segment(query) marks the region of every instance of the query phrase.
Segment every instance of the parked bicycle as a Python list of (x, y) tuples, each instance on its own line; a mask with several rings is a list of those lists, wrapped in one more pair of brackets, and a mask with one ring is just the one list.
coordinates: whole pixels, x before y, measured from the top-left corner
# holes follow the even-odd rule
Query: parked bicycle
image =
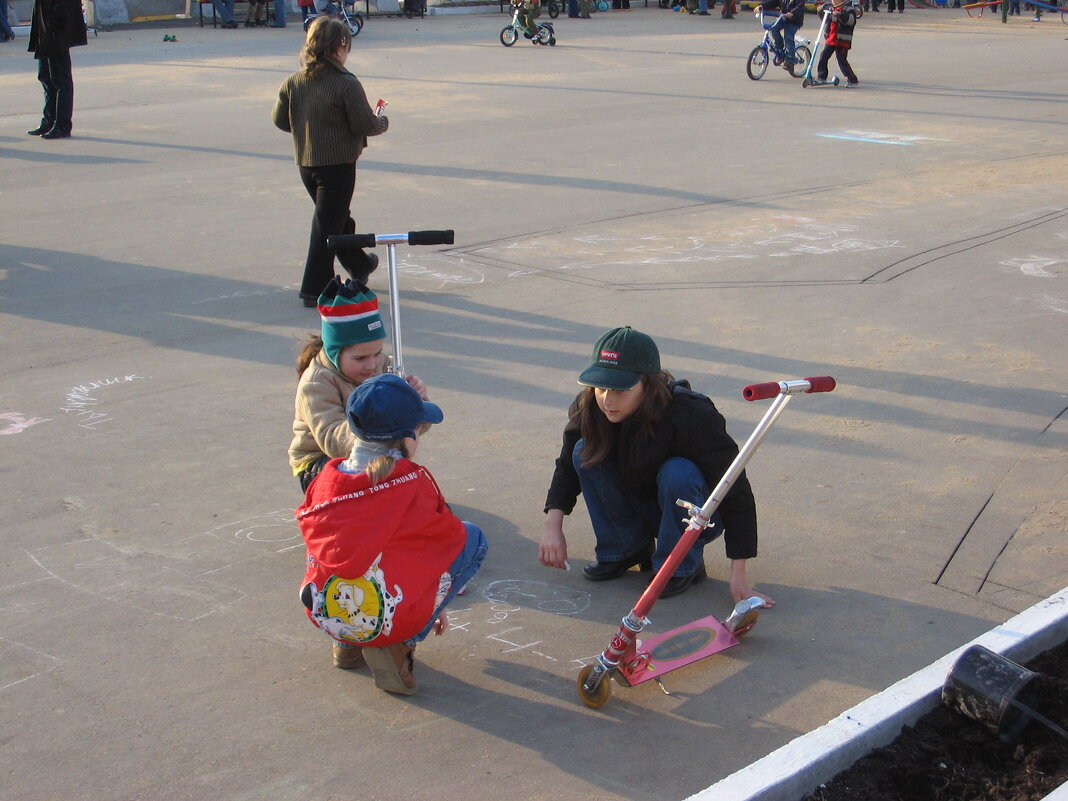
[[(358, 36), (364, 24), (364, 16), (356, 9), (355, 0), (337, 3), (331, 0), (324, 7), (320, 16), (326, 16), (339, 19), (346, 24), (352, 37)], [(304, 30), (307, 31), (317, 16), (311, 16), (304, 20)]]
[[(763, 78), (770, 60), (775, 66), (781, 66), (787, 59), (786, 49), (777, 47), (770, 29), (778, 15), (767, 15), (769, 21), (765, 21), (765, 14), (763, 8), (758, 6), (755, 16), (757, 17), (764, 31), (763, 39), (751, 52), (746, 64), (746, 71), (749, 78), (756, 81)], [(792, 77), (800, 77), (804, 74), (805, 68), (811, 57), (811, 52), (807, 46), (810, 41), (797, 33), (795, 37), (795, 48), (794, 61), (790, 70)]]

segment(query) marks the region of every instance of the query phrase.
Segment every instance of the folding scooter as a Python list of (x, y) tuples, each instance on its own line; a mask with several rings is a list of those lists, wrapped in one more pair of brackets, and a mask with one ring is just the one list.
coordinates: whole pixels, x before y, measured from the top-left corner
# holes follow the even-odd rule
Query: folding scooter
[(756, 596), (740, 601), (726, 621), (722, 622), (711, 615), (645, 640), (636, 637), (650, 622), (647, 616), (680, 563), (703, 531), (709, 526), (713, 515), (793, 395), (800, 393), (831, 392), (836, 386), (835, 378), (824, 376), (804, 379), (756, 384), (744, 387), (743, 396), (747, 401), (775, 399), (705, 502), (700, 506), (682, 499), (675, 502), (689, 512), (688, 525), (681, 538), (629, 614), (625, 616), (609, 647), (579, 673), (577, 685), (581, 700), (588, 707), (601, 708), (611, 696), (611, 677), (628, 687), (655, 679), (667, 693), (659, 679), (667, 673), (738, 644), (738, 639), (755, 625), (763, 600)]
[(402, 361), (402, 352), (396, 250), (398, 244), (419, 245), (450, 245), (454, 243), (454, 230), (428, 230), (394, 234), (352, 234), (329, 236), (326, 245), (335, 253), (350, 250), (367, 248), (382, 244), (387, 245), (387, 257), (390, 315), (390, 333), (393, 345), (393, 362), (391, 368), (392, 372), (403, 377), (405, 373)]
[(812, 71), (820, 51), (825, 46), (825, 35), (830, 19), (832, 11), (828, 9), (822, 12), (820, 29), (816, 38), (813, 42), (809, 62), (803, 76), (802, 87), (815, 86), (838, 85), (841, 79), (836, 75), (826, 81), (821, 82), (817, 79), (812, 77)]

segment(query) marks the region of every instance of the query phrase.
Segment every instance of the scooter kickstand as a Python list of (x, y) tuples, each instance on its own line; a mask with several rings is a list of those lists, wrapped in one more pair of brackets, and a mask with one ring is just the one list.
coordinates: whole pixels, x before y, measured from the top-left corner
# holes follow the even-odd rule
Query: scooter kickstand
[(669, 696), (673, 695), (666, 687), (660, 677), (655, 677), (654, 680), (665, 695)]

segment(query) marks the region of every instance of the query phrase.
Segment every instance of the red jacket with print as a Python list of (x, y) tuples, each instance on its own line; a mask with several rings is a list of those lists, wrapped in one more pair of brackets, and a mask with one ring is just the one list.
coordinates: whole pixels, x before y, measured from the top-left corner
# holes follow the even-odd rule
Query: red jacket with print
[(356, 645), (383, 646), (409, 639), (424, 629), (452, 584), (448, 569), (467, 541), (464, 524), (451, 512), (430, 472), (408, 459), (400, 459), (389, 478), (372, 487), (366, 473), (350, 474), (337, 470), (342, 458), (330, 461), (308, 488), (305, 501), (295, 512), (307, 549), (307, 567), (301, 592), (310, 619), (334, 639)]

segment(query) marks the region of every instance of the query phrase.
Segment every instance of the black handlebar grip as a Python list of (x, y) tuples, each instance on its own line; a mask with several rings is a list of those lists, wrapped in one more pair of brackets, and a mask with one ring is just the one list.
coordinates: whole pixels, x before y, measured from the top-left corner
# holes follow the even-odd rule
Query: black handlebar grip
[(436, 230), (410, 231), (408, 234), (408, 243), (411, 245), (440, 245), (438, 244), (450, 245), (454, 244), (454, 230)]
[(370, 234), (359, 234), (337, 235), (327, 237), (327, 245), (330, 250), (335, 253), (340, 253), (362, 248), (375, 247), (376, 243), (376, 235), (372, 233)]

